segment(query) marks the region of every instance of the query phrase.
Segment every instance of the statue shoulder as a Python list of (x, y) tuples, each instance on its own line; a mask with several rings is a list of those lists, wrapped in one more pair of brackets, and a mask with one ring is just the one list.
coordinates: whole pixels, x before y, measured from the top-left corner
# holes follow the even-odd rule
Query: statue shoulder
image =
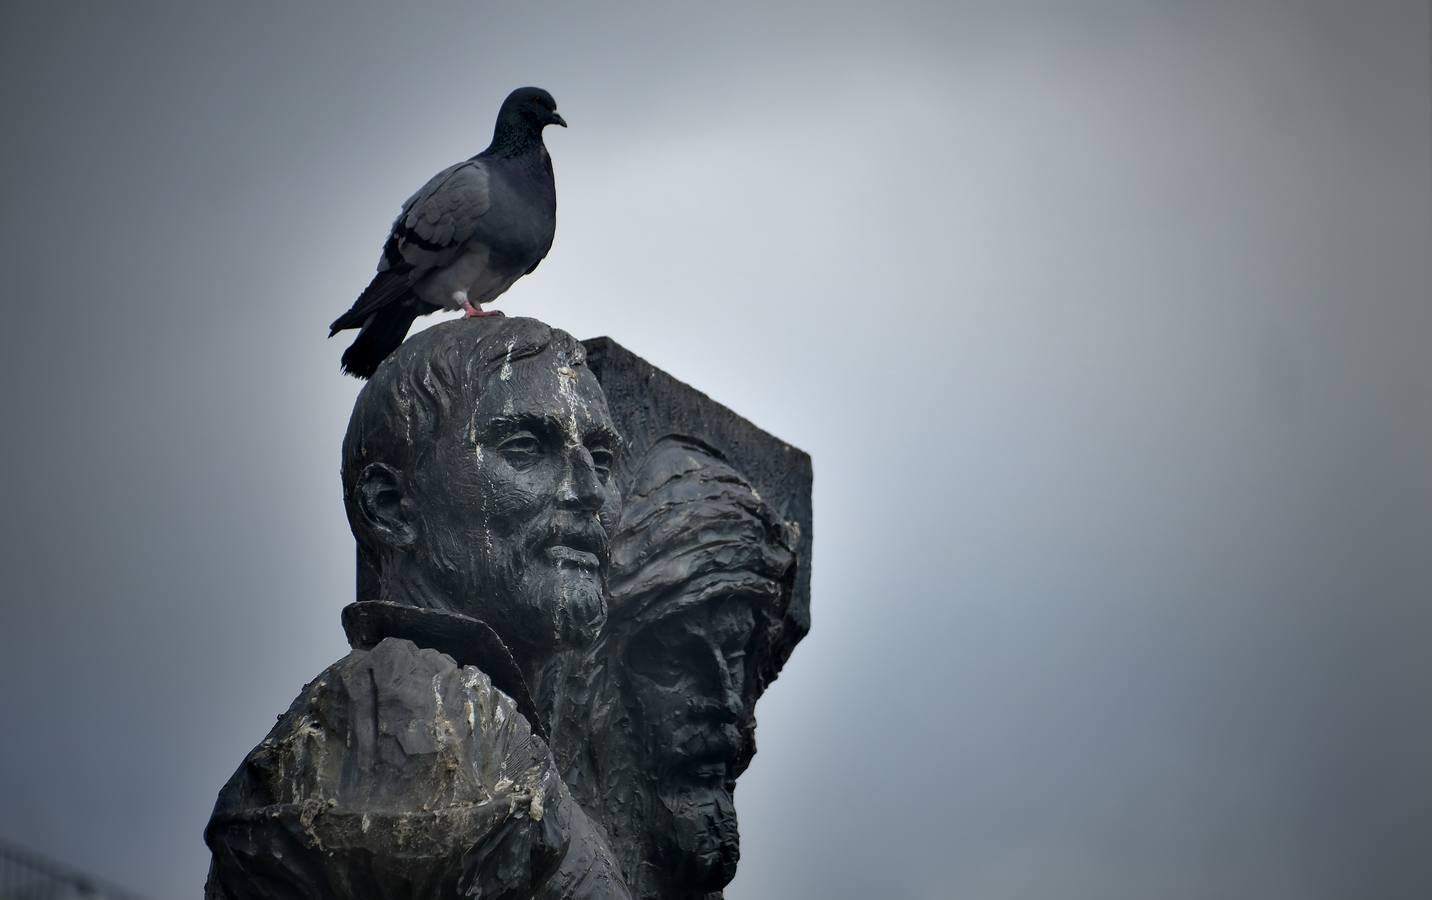
[[(252, 884), (289, 884), (293, 889), (272, 896), (365, 896), (359, 881), (348, 891), (346, 879), (383, 861), (388, 870), (363, 875), (402, 886), (416, 878), (432, 882), (432, 896), (456, 896), (466, 852), (491, 843), (522, 844), (535, 869), (558, 867), (568, 841), (555, 819), (544, 814), (566, 795), (548, 749), (508, 697), (477, 667), (459, 665), (448, 655), (401, 638), (386, 638), (370, 649), (355, 649), (311, 681), (222, 789), (204, 836), (214, 854), (212, 889), (233, 900), (256, 896)], [(323, 866), (310, 865), (315, 853), (328, 860)], [(402, 842), (404, 853), (390, 852), (394, 840)], [(351, 857), (355, 867), (351, 872), (341, 861)]]

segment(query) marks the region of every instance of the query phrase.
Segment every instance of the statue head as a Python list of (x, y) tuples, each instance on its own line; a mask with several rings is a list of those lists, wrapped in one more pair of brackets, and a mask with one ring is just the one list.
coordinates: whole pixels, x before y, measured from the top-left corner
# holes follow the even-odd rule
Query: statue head
[(604, 584), (609, 563), (608, 537), (621, 507), (611, 471), (619, 445), (600, 386), (586, 366), (583, 345), (564, 332), (526, 318), (452, 320), (412, 336), (378, 368), (357, 399), (343, 445), (342, 474), (346, 511), (364, 563), (378, 575), (377, 599), (463, 614), (487, 622), (522, 661), (540, 659), (559, 649), (584, 645), (596, 637), (606, 615)]
[(656, 443), (632, 471), (613, 553), (612, 609), (605, 642), (607, 690), (619, 698), (612, 706), (623, 719), (602, 732), (631, 734), (627, 752), (635, 758), (629, 777), (643, 784), (626, 786), (622, 803), (635, 802), (646, 830), (642, 855), (651, 871), (673, 880), (661, 885), (660, 896), (684, 896), (718, 890), (734, 876), (739, 850), (733, 795), (736, 777), (746, 769), (754, 752), (754, 704), (778, 668), (777, 649), (794, 582), (794, 538), (750, 484), (713, 450), (695, 439), (671, 436)]

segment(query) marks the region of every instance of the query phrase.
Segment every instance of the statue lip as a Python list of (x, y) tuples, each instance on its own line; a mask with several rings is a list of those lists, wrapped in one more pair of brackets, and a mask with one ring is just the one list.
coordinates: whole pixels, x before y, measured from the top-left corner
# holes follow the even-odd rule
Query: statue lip
[(580, 566), (590, 566), (596, 568), (607, 559), (607, 532), (594, 514), (578, 514), (560, 510), (548, 524), (544, 538), (538, 547), (558, 562), (570, 562)]
[(572, 564), (579, 568), (595, 570), (599, 569), (606, 553), (606, 533), (594, 517), (589, 521), (582, 521), (574, 518), (560, 517), (553, 526), (541, 549), (553, 562)]
[(564, 562), (573, 564), (579, 568), (594, 570), (600, 568), (600, 561), (595, 553), (574, 548), (565, 544), (558, 543), (550, 545), (545, 549), (545, 554), (551, 559), (560, 563)]
[(728, 780), (729, 765), (724, 758), (721, 759), (694, 760), (681, 767), (682, 774), (695, 779), (707, 781)]
[(711, 789), (724, 790), (728, 793), (733, 793), (739, 768), (732, 760), (722, 759), (685, 760), (667, 771), (665, 778), (674, 783), (679, 783)]

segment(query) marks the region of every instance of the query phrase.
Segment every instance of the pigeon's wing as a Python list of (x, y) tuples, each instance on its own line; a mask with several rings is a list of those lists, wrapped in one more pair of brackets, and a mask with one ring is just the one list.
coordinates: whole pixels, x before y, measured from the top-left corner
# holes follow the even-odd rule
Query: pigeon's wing
[(375, 277), (349, 310), (330, 326), (330, 336), (339, 330), (361, 326), (376, 311), (403, 298), (421, 277), (454, 261), (477, 230), (479, 222), (491, 205), (489, 170), (481, 159), (474, 158), (451, 166), (437, 174), (405, 202), (385, 244)]
[(392, 229), (379, 266), (380, 271), (387, 269), (410, 270), (419, 277), (429, 271), (448, 265), (460, 255), (464, 246), (476, 233), (481, 219), (491, 206), (491, 182), (488, 169), (483, 160), (475, 158), (454, 165), (435, 176), (406, 202)]

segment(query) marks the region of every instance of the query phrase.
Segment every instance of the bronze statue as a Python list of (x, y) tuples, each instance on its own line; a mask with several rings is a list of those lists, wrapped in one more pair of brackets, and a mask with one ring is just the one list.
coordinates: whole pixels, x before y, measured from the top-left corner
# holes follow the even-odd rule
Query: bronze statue
[(589, 788), (577, 791), (607, 825), (635, 896), (668, 900), (714, 896), (734, 876), (740, 848), (733, 797), (736, 780), (754, 755), (755, 702), (769, 680), (778, 635), (789, 607), (795, 572), (792, 534), (739, 472), (697, 439), (676, 435), (657, 442), (634, 467), (626, 484), (627, 498), (614, 549), (611, 619), (594, 661), (597, 674), (591, 707)]
[(754, 751), (754, 704), (809, 627), (810, 458), (606, 340), (583, 343), (533, 320), (484, 317), (445, 323), (411, 337), (380, 366), (358, 397), (343, 446), (344, 499), (359, 555), (357, 598), (341, 616), (353, 651), (310, 682), (221, 791), (205, 835), (213, 854), (208, 900), (275, 898), (719, 898), (740, 857), (733, 792)]
[(448, 323), (403, 345), (399, 364), (379, 371), (359, 396), (343, 447), (344, 505), (361, 554), (377, 573), (380, 600), (472, 616), (489, 624), (511, 648), (530, 685), (556, 650), (591, 644), (605, 617), (604, 580), (608, 563), (608, 536), (619, 515), (620, 500), (611, 471), (621, 441), (611, 424), (602, 390), (585, 364), (584, 348), (569, 336), (528, 318), (478, 324)]
[(345, 609), (344, 623), (354, 650), (311, 682), (221, 792), (205, 836), (213, 852), (210, 898), (629, 897), (600, 829), (574, 802), (555, 765), (528, 687), (569, 648), (590, 644), (604, 621), (608, 534), (620, 507), (610, 471), (618, 444), (599, 388), (575, 339), (528, 318), (447, 322), (410, 339), (377, 372), (359, 396), (344, 444), (345, 503), (360, 551), (377, 574), (378, 596)]

